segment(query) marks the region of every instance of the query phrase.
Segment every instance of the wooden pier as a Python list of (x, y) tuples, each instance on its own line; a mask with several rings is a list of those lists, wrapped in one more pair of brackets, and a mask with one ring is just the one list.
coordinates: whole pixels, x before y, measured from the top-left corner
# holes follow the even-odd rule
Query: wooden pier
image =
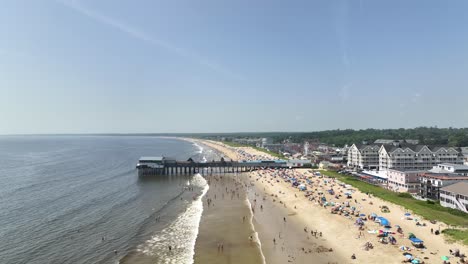
[(136, 167), (140, 176), (147, 175), (163, 175), (186, 174), (203, 173), (201, 172), (210, 173), (225, 173), (244, 172), (258, 169), (273, 168), (306, 168), (311, 167), (310, 161), (304, 160), (286, 161), (288, 160), (267, 160), (245, 161), (227, 161), (222, 158), (222, 159), (218, 161), (196, 162), (191, 159), (184, 161), (176, 161), (178, 160), (162, 157), (141, 157)]

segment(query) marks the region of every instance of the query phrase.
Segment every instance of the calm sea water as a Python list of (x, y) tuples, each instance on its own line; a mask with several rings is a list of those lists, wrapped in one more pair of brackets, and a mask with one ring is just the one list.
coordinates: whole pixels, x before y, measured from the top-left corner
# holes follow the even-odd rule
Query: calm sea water
[[(199, 197), (207, 190), (206, 181), (199, 175), (149, 177), (139, 178), (135, 169), (136, 162), (140, 156), (164, 155), (181, 159), (193, 158), (197, 160), (216, 158), (216, 153), (185, 141), (148, 137), (60, 136), (0, 136), (0, 263), (191, 263), (202, 207)], [(183, 188), (189, 185), (193, 187), (193, 192)], [(166, 248), (170, 245), (174, 248), (170, 253)]]

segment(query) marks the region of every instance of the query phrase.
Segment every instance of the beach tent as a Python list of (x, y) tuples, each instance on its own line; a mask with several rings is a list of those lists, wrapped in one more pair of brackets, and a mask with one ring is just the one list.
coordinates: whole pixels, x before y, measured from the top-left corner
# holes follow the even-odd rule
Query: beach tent
[(409, 240), (410, 240), (414, 243), (423, 243), (423, 241), (418, 238), (414, 237), (413, 238), (409, 238)]
[(376, 217), (376, 220), (378, 220), (377, 222), (381, 223), (380, 224), (380, 225), (385, 226), (390, 226), (390, 224), (389, 220), (385, 219), (387, 218), (381, 217)]
[(424, 246), (423, 241), (417, 238), (417, 237), (413, 237), (408, 239), (411, 240), (412, 245), (417, 248), (424, 248)]

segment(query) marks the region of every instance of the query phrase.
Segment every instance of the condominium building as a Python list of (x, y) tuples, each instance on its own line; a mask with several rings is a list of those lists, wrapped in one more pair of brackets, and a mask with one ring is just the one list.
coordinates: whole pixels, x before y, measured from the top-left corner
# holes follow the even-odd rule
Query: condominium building
[(463, 157), (459, 149), (452, 147), (431, 147), (424, 145), (413, 145), (409, 144), (405, 145), (396, 144), (394, 145), (382, 145), (379, 150), (379, 170), (397, 169), (406, 170), (428, 170), (441, 163), (463, 164)]
[(440, 193), (440, 203), (442, 206), (460, 210), (468, 214), (468, 182), (464, 181), (447, 186), (448, 187), (441, 188)]
[(436, 200), (440, 200), (440, 189), (459, 182), (468, 182), (468, 176), (462, 176), (455, 174), (447, 174), (427, 173), (419, 174), (420, 184), (420, 194), (422, 197)]
[(404, 170), (390, 169), (387, 171), (388, 183), (388, 189), (396, 192), (400, 192), (419, 193), (420, 183), (419, 179), (419, 175), (426, 171), (414, 170)]
[(379, 145), (359, 145), (353, 144), (348, 151), (348, 161), (347, 163), (348, 167), (359, 169), (378, 169), (379, 165)]

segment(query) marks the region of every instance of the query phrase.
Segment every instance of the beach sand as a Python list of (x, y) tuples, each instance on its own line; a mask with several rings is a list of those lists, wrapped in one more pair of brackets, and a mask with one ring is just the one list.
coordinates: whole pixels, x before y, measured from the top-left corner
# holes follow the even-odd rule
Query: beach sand
[[(253, 227), (251, 223), (251, 212), (246, 200), (246, 195), (243, 184), (239, 182), (237, 174), (214, 174), (213, 176), (205, 175), (210, 187), (206, 195), (203, 200), (204, 209), (200, 223), (199, 232), (196, 243), (194, 259), (195, 263), (206, 264), (239, 263), (248, 264), (263, 263), (259, 246), (256, 242)], [(251, 235), (252, 241), (248, 240)], [(218, 247), (222, 244), (222, 248)]]
[[(250, 172), (238, 178), (248, 185), (247, 191), (249, 199), (254, 209), (254, 227), (258, 234), (261, 244), (261, 248), (267, 263), (400, 263), (404, 258), (399, 247), (403, 245), (413, 249), (409, 252), (427, 263), (441, 263), (441, 256), (449, 256), (449, 249), (459, 248), (462, 253), (468, 253), (468, 248), (458, 243), (449, 244), (442, 235), (435, 236), (429, 231), (439, 229), (439, 223), (434, 225), (418, 216), (412, 215), (428, 226), (422, 227), (416, 226), (416, 221), (402, 219), (406, 212), (404, 208), (354, 190), (352, 199), (347, 199), (342, 196), (337, 199), (325, 191), (332, 188), (338, 193), (342, 194), (345, 190), (330, 179), (313, 177), (307, 169), (293, 169), (286, 172), (297, 177), (310, 177), (313, 181), (313, 186), (308, 190), (323, 190), (328, 201), (338, 202), (342, 203), (346, 201), (366, 215), (373, 213), (384, 216), (394, 225), (400, 225), (404, 232), (404, 236), (394, 235), (397, 240), (396, 245), (384, 244), (379, 243), (376, 235), (366, 232), (370, 230), (378, 230), (382, 229), (378, 224), (367, 220), (365, 228), (361, 234), (354, 224), (355, 218), (350, 219), (340, 215), (330, 213), (330, 207), (324, 208), (316, 202), (308, 200), (301, 191), (287, 183), (277, 177), (273, 178), (276, 172), (267, 170)], [(199, 142), (224, 153), (226, 157), (237, 160), (246, 158), (239, 153), (239, 149), (255, 157), (268, 157), (266, 154), (250, 148), (233, 148), (214, 141), (203, 141)], [(419, 238), (425, 241), (426, 249), (422, 250), (413, 248), (407, 237), (408, 232), (412, 232)], [(375, 248), (368, 251), (364, 250), (365, 242), (371, 242)], [(389, 207), (391, 213), (381, 213), (380, 208), (383, 204)], [(310, 235), (310, 231), (322, 232), (322, 237)], [(458, 259), (452, 258), (450, 262), (455, 263)], [(351, 259), (351, 254), (355, 254), (356, 259)], [(328, 252), (328, 248), (332, 248), (333, 252)], [(442, 224), (441, 229), (446, 227)], [(275, 238), (276, 244), (272, 243)]]

